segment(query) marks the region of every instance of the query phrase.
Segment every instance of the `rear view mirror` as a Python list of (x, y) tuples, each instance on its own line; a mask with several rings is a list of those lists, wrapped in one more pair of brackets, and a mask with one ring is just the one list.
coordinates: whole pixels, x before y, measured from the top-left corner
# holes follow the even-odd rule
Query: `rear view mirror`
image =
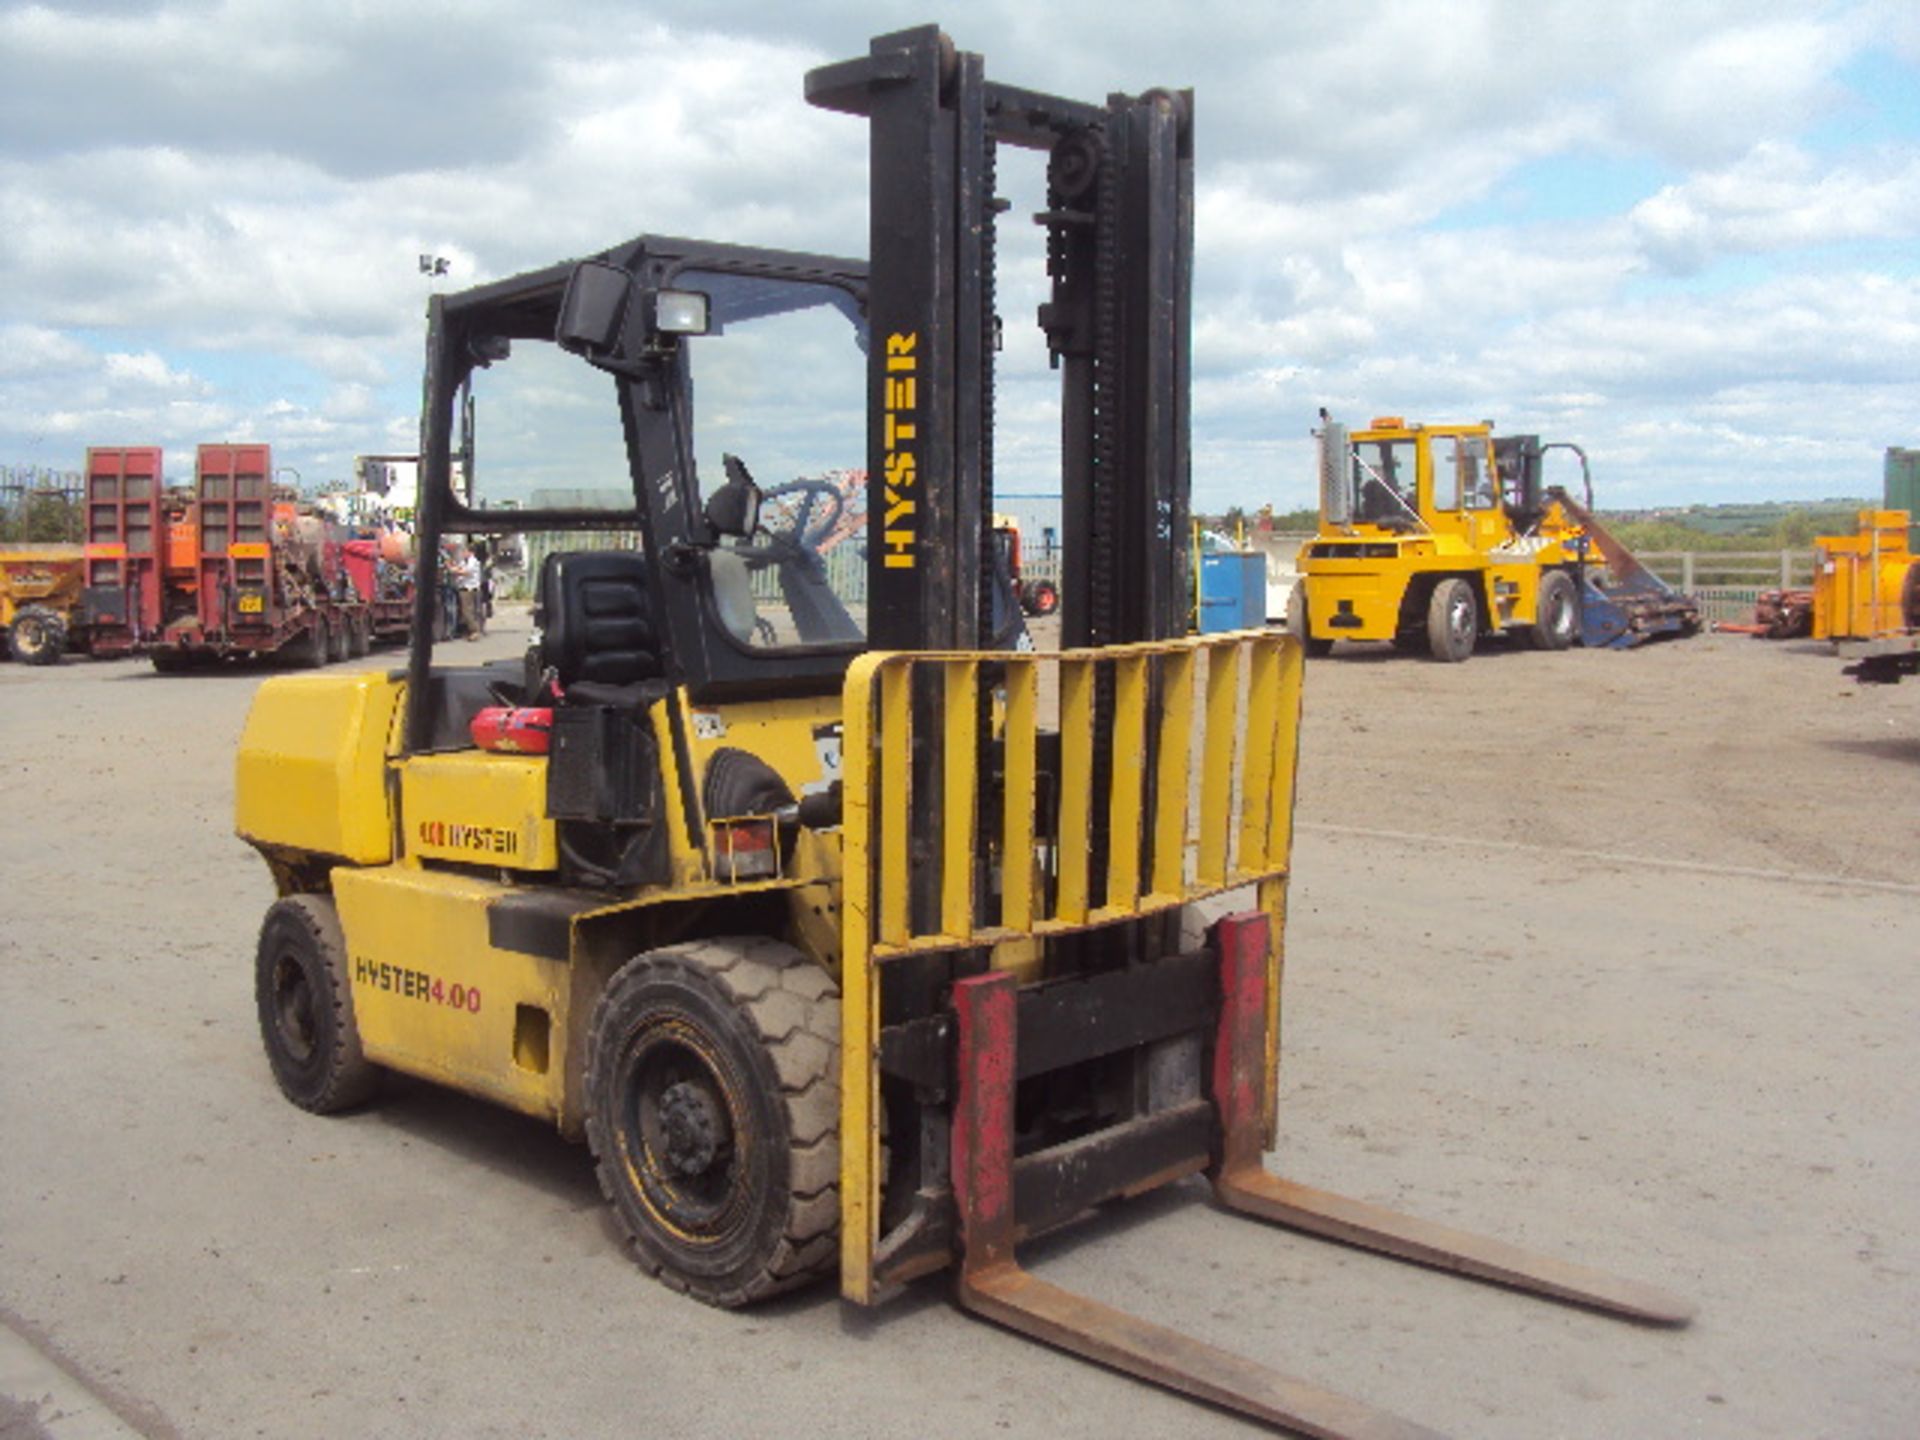
[(723, 455), (727, 479), (708, 499), (705, 509), (707, 522), (718, 536), (750, 538), (758, 527), (761, 492), (744, 465), (735, 455)]
[(562, 348), (592, 360), (613, 358), (620, 348), (630, 289), (630, 278), (626, 271), (603, 262), (585, 261), (575, 267), (564, 296), (556, 329), (555, 342)]

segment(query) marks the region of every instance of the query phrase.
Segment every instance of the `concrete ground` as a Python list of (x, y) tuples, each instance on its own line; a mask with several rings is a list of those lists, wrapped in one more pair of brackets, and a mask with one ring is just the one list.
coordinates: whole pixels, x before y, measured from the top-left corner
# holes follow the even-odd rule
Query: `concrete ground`
[[(1712, 636), (1635, 654), (1489, 652), (1455, 668), (1365, 650), (1309, 666), (1286, 1000), (1281, 1173), (1666, 1284), (1698, 1300), (1699, 1320), (1682, 1332), (1637, 1327), (1264, 1228), (1213, 1209), (1197, 1183), (1160, 1193), (1026, 1249), (1045, 1277), (1463, 1437), (1912, 1437), (1920, 1420), (1920, 685), (1858, 690), (1817, 650)], [(140, 662), (0, 671), (0, 1437), (579, 1437), (1255, 1435), (1256, 1428), (959, 1316), (933, 1280), (871, 1317), (817, 1291), (741, 1314), (705, 1310), (646, 1280), (621, 1252), (583, 1152), (532, 1122), (411, 1082), (359, 1114), (317, 1120), (280, 1099), (259, 1051), (251, 989), (251, 946), (271, 893), (265, 868), (230, 834), (232, 748), (261, 671), (159, 678)], [(512, 622), (453, 658), (510, 655), (525, 640)]]

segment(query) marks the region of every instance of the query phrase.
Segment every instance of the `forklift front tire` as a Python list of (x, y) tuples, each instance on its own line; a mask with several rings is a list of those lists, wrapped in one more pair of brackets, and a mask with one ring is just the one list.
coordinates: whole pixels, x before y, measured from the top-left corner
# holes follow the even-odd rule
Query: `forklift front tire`
[(601, 1186), (645, 1269), (671, 1287), (718, 1306), (735, 1308), (799, 1286), (833, 1269), (838, 1259), (839, 1000), (836, 986), (820, 967), (792, 947), (764, 937), (734, 937), (679, 945), (640, 954), (614, 975), (596, 1006), (588, 1039), (586, 1130)]
[(292, 1103), (315, 1114), (330, 1114), (362, 1103), (374, 1093), (378, 1070), (364, 1058), (355, 1020), (344, 939), (333, 903), (326, 897), (304, 894), (285, 897), (270, 907), (261, 930), (256, 963), (256, 997), (263, 1042), (276, 1083)]

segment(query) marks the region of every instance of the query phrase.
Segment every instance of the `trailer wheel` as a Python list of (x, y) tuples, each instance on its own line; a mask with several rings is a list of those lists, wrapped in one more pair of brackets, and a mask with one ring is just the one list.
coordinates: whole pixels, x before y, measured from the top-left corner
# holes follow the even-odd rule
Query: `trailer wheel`
[(303, 627), (299, 635), (283, 644), (276, 653), (282, 663), (293, 669), (313, 669), (325, 664), (329, 648), (322, 630), (317, 631), (315, 624), (309, 623)]
[(1022, 592), (1023, 607), (1030, 616), (1041, 617), (1053, 615), (1059, 609), (1059, 592), (1052, 582), (1042, 580), (1023, 587)]
[(1525, 633), (1532, 646), (1537, 649), (1558, 651), (1568, 648), (1575, 638), (1578, 621), (1577, 598), (1572, 580), (1565, 572), (1556, 570), (1542, 576), (1536, 602), (1536, 621)]
[(49, 665), (57, 663), (65, 652), (67, 641), (67, 627), (64, 618), (53, 609), (39, 605), (29, 605), (18, 610), (8, 633), (9, 647), (14, 660), (27, 665)]
[(345, 943), (332, 900), (305, 894), (285, 897), (269, 908), (260, 934), (256, 963), (256, 1001), (263, 1042), (277, 1084), (291, 1102), (313, 1113), (327, 1114), (361, 1103), (373, 1094), (378, 1072), (364, 1057), (355, 1020)]
[(1478, 629), (1478, 606), (1472, 587), (1465, 579), (1450, 577), (1437, 582), (1428, 604), (1427, 635), (1431, 655), (1437, 661), (1456, 663), (1466, 660), (1473, 653)]
[(837, 990), (829, 976), (797, 950), (769, 938), (713, 939), (644, 953), (629, 961), (611, 980), (594, 1010), (588, 1043), (586, 1128), (600, 1183), (645, 1269), (671, 1287), (721, 1307), (744, 1305), (808, 1282), (832, 1269), (838, 1258), (839, 1011)]
[(372, 645), (371, 623), (363, 617), (349, 622), (349, 658), (361, 658), (371, 654)]
[(1311, 658), (1323, 658), (1331, 654), (1334, 642), (1330, 639), (1313, 637), (1310, 633), (1304, 580), (1297, 580), (1289, 593), (1287, 605), (1287, 629), (1302, 644), (1305, 655)]
[(347, 621), (343, 617), (325, 623), (325, 642), (326, 664), (341, 663), (352, 657), (352, 644)]

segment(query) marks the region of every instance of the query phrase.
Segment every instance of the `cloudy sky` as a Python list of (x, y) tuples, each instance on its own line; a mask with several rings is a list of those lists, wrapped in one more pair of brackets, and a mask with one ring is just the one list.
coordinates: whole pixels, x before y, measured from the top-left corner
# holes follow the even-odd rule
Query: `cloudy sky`
[[(971, 0), (943, 18), (960, 46), (985, 54), (989, 77), (1085, 99), (1166, 84), (1199, 92), (1194, 434), (1196, 507), (1309, 504), (1313, 413), (1479, 419), (1585, 444), (1603, 506), (1878, 494), (1884, 447), (1920, 444), (1920, 5), (1911, 0), (1778, 4), (1752, 0), (1342, 0), (1338, 3)], [(196, 441), (261, 438), (308, 483), (346, 476), (354, 454), (416, 448), (423, 305), (430, 283), (459, 288), (654, 231), (861, 255), (866, 244), (865, 127), (802, 103), (805, 69), (863, 52), (872, 34), (942, 16), (887, 0), (695, 0), (133, 3), (0, 6), (0, 463), (77, 468), (87, 444), (165, 443), (170, 478), (188, 479)], [(1028, 335), (1038, 285), (1013, 278), (1003, 292), (1008, 328), (1000, 449), (1004, 488), (1046, 488), (1052, 436), (1040, 348)], [(1012, 263), (1036, 256), (1037, 164), (1003, 164)], [(418, 273), (422, 252), (452, 262), (442, 282)]]

